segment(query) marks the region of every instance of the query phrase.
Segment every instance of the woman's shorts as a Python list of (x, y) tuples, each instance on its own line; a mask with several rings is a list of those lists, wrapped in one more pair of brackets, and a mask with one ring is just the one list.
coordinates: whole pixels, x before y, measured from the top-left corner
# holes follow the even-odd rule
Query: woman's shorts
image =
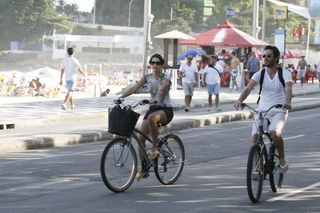
[(167, 119), (167, 123), (163, 123), (162, 125), (165, 125), (169, 123), (173, 118), (173, 108), (171, 107), (164, 107), (153, 105), (155, 106), (150, 106), (148, 110), (143, 119), (146, 120), (147, 120), (148, 116), (154, 112), (161, 110), (166, 114)]

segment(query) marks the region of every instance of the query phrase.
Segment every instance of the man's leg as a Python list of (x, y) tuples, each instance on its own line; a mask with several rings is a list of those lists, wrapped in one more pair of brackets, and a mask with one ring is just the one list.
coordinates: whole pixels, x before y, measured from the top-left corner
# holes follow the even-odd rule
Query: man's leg
[(209, 108), (213, 107), (212, 106), (212, 95), (208, 95), (208, 100)]
[(217, 111), (220, 111), (219, 106), (219, 94), (215, 94), (215, 106)]
[(278, 113), (274, 115), (270, 118), (270, 125), (269, 127), (271, 138), (273, 142), (279, 153), (279, 158), (280, 162), (281, 170), (280, 172), (285, 173), (288, 169), (289, 167), (287, 161), (285, 157), (284, 145), (284, 141), (282, 135), (283, 130), (287, 117), (287, 112), (285, 113)]

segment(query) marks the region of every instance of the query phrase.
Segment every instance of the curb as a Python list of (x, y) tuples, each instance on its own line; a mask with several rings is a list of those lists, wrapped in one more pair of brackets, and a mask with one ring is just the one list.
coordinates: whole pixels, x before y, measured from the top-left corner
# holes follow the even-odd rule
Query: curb
[[(96, 130), (98, 131), (93, 132), (62, 134), (55, 134), (37, 135), (37, 136), (12, 139), (12, 140), (1, 141), (0, 149), (0, 153), (9, 152), (14, 152), (26, 150), (39, 149), (43, 148), (64, 147), (71, 145), (85, 143), (89, 143), (113, 139), (114, 136), (107, 131)], [(175, 121), (172, 121), (172, 123), (166, 127), (162, 129), (160, 133), (165, 134), (166, 131), (178, 131), (184, 129), (192, 128), (196, 128), (213, 125), (221, 123), (231, 122), (243, 120), (247, 120), (252, 118), (252, 113), (247, 110), (242, 111), (228, 111), (210, 115), (203, 118), (187, 119), (183, 119)], [(316, 108), (320, 107), (320, 103), (313, 102), (315, 103), (303, 104), (298, 105), (290, 111), (299, 111), (303, 110)]]

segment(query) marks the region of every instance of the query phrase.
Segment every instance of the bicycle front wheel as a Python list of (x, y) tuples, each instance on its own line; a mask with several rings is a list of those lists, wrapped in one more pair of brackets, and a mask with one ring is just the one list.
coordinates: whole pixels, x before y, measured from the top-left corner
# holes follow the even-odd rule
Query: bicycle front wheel
[(101, 158), (100, 169), (101, 175), (104, 183), (111, 191), (116, 192), (122, 192), (128, 189), (132, 184), (135, 178), (137, 171), (137, 156), (132, 144), (128, 142), (128, 140), (122, 138), (118, 138), (113, 140), (108, 144), (104, 150)]
[(263, 187), (264, 175), (264, 157), (262, 153), (261, 152), (261, 148), (257, 145), (253, 145), (250, 150), (248, 157), (247, 166), (247, 179), (246, 177), (247, 185), (247, 189), (248, 195), (251, 201), (255, 203), (259, 201)]
[(180, 138), (175, 135), (171, 134), (164, 137), (158, 144), (159, 148), (160, 156), (156, 159), (155, 168), (155, 174), (157, 178), (162, 184), (167, 185), (172, 184), (177, 181), (181, 174), (184, 166), (185, 156), (185, 151), (184, 146)]
[(270, 180), (270, 186), (273, 192), (277, 192), (282, 186), (283, 179), (283, 175), (284, 174), (280, 173), (280, 161), (278, 151), (273, 144), (270, 148), (270, 159), (269, 157), (270, 163), (270, 170), (269, 174)]

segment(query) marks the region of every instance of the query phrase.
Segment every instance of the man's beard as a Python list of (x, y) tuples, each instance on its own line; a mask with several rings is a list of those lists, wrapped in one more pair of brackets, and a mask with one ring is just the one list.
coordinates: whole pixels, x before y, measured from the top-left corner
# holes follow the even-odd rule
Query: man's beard
[(275, 65), (275, 61), (271, 61), (271, 62), (268, 63), (270, 64), (264, 64), (266, 65), (264, 66), (269, 68), (274, 66)]

